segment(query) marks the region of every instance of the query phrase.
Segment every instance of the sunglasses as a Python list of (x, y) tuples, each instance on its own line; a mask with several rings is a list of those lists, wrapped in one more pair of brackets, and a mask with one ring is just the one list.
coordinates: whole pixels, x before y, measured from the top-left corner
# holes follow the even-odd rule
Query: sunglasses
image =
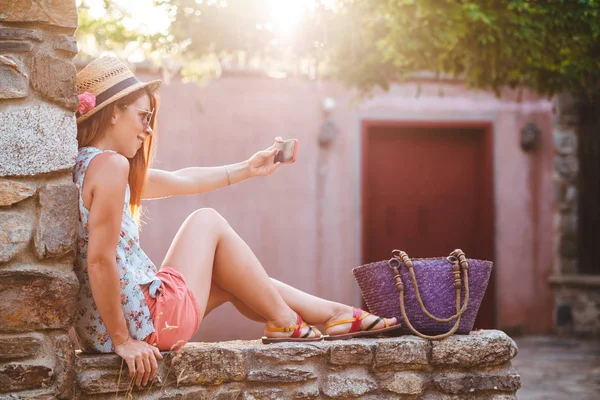
[(150, 122), (152, 118), (154, 111), (155, 111), (154, 108), (150, 111), (143, 109), (142, 109), (128, 105), (123, 106), (126, 107), (128, 107), (145, 113), (144, 117), (142, 121), (144, 125), (149, 125)]

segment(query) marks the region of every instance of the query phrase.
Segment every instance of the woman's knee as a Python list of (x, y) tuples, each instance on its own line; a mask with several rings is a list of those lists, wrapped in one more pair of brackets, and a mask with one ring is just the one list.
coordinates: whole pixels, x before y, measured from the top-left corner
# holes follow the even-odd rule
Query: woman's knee
[(227, 220), (219, 213), (215, 210), (211, 208), (202, 208), (195, 211), (188, 216), (188, 221), (201, 226), (205, 228), (224, 228), (229, 226)]

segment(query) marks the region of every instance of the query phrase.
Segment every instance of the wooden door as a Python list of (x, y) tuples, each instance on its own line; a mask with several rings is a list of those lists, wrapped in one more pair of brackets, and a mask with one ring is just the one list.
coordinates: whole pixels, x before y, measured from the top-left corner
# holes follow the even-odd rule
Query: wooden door
[[(471, 258), (493, 260), (493, 197), (491, 135), (491, 127), (472, 125), (404, 126), (391, 123), (365, 122), (363, 129), (363, 263), (389, 258), (391, 250), (397, 248), (404, 250), (413, 258), (445, 256), (454, 248), (460, 248)], [(489, 285), (475, 324), (475, 328), (490, 328), (495, 326), (494, 282), (492, 278)]]

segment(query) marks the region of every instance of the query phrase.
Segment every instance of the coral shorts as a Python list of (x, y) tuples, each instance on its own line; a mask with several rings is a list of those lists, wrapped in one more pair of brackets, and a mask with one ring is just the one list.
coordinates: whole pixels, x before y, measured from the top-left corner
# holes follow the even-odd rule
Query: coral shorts
[(156, 292), (156, 298), (152, 298), (148, 292), (148, 287), (143, 292), (156, 330), (143, 340), (152, 345), (156, 345), (160, 351), (176, 350), (188, 342), (198, 329), (200, 324), (199, 304), (194, 294), (187, 287), (184, 277), (177, 269), (170, 267), (162, 267), (156, 275), (162, 281)]

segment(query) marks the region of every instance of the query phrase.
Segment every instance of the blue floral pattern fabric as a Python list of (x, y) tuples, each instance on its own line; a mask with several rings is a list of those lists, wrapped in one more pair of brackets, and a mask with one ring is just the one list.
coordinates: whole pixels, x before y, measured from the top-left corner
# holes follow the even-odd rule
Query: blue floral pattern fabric
[[(142, 340), (151, 333), (155, 331), (150, 314), (142, 289), (139, 285), (150, 284), (150, 296), (155, 297), (157, 287), (160, 285), (160, 280), (156, 277), (157, 269), (149, 258), (142, 250), (139, 243), (139, 230), (130, 212), (130, 190), (128, 185), (126, 191), (120, 235), (116, 251), (116, 263), (120, 277), (121, 297), (121, 304), (131, 337), (137, 340)], [(77, 253), (75, 265), (75, 269), (80, 285), (75, 327), (79, 343), (83, 351), (109, 352), (115, 351), (105, 325), (101, 318), (93, 298), (87, 271), (88, 229), (88, 221), (89, 211), (83, 203), (82, 190), (85, 174), (88, 166), (93, 157), (105, 151), (92, 147), (84, 147), (79, 150), (73, 175), (74, 181), (79, 189), (79, 221)]]

